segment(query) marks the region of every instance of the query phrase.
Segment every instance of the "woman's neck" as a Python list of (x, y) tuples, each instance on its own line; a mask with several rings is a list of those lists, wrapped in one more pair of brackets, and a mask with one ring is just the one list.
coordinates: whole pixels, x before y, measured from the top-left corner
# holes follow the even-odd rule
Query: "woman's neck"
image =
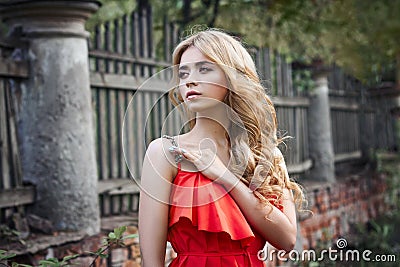
[(225, 111), (221, 112), (208, 112), (206, 113), (202, 112), (196, 114), (196, 122), (194, 126), (189, 133), (190, 139), (194, 140), (198, 140), (211, 139), (217, 144), (222, 146), (227, 145), (226, 133), (227, 133), (230, 125), (230, 121), (227, 116)]
[(196, 123), (194, 127), (191, 132), (192, 132), (198, 136), (204, 138), (211, 138), (215, 140), (224, 139), (225, 139), (226, 134), (228, 125), (225, 123), (210, 117), (197, 116), (196, 119)]

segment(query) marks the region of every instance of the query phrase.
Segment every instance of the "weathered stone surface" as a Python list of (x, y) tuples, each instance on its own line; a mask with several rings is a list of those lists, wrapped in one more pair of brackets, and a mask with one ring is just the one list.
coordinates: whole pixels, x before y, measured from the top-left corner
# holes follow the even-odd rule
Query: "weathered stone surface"
[(28, 214), (27, 217), (28, 224), (31, 231), (41, 232), (46, 234), (50, 234), (52, 233), (54, 229), (52, 224), (50, 220), (47, 220), (36, 215), (32, 214)]
[(36, 186), (37, 197), (30, 212), (51, 221), (56, 231), (83, 231), (90, 235), (100, 231), (97, 189), (97, 173), (91, 104), (88, 63), (87, 33), (84, 29), (84, 21), (100, 6), (97, 1), (8, 1), (0, 4), (0, 16), (9, 25), (10, 31), (20, 33), (13, 37), (28, 40), (29, 47), (26, 52), (30, 65), (30, 78), (21, 86), (20, 99), (18, 110), (18, 122), (22, 157), (23, 179)]
[(309, 176), (312, 180), (316, 180), (330, 182), (335, 182), (334, 156), (331, 126), (328, 88), (327, 73), (321, 73), (315, 76), (314, 75), (315, 87), (311, 93), (310, 91), (310, 104), (308, 110), (309, 143), (310, 151), (310, 156), (313, 161), (313, 165), (310, 171)]

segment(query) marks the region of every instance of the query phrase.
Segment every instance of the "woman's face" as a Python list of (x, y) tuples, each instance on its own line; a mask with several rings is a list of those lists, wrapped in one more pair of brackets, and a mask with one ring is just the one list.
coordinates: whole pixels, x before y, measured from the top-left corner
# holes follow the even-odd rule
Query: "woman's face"
[(179, 80), (179, 91), (185, 103), (192, 112), (199, 112), (203, 110), (209, 109), (223, 102), (228, 92), (227, 85), (227, 80), (224, 72), (218, 65), (212, 62), (206, 57), (194, 46), (191, 46), (182, 54), (178, 72)]

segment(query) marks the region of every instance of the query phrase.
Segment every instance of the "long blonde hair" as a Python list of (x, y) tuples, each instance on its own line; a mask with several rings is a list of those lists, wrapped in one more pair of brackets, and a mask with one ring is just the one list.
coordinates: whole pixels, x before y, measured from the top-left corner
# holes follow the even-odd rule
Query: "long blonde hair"
[[(227, 77), (229, 90), (224, 102), (238, 115), (231, 118), (231, 127), (228, 139), (231, 146), (230, 152), (231, 160), (230, 169), (236, 176), (249, 186), (250, 190), (265, 204), (278, 204), (282, 198), (283, 188), (293, 189), (296, 204), (300, 207), (304, 199), (303, 192), (298, 184), (290, 180), (286, 173), (286, 169), (283, 164), (283, 158), (277, 147), (282, 140), (277, 138), (277, 121), (275, 109), (271, 100), (265, 92), (265, 88), (262, 86), (252, 57), (240, 42), (228, 34), (216, 29), (208, 29), (191, 35), (178, 44), (173, 53), (173, 66), (179, 66), (182, 55), (189, 47), (193, 46), (200, 50), (208, 59), (221, 67)], [(177, 106), (184, 103), (176, 87), (169, 92), (169, 96), (173, 104)], [(190, 123), (189, 127), (193, 128), (195, 122), (194, 115), (186, 109)], [(175, 68), (175, 79), (178, 79)]]

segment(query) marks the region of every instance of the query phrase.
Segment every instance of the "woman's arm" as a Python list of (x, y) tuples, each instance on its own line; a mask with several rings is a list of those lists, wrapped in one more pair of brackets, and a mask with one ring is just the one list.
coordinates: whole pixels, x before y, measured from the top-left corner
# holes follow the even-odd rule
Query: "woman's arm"
[(297, 231), (296, 220), (296, 216), (293, 198), (291, 193), (286, 187), (283, 191), (283, 195), (282, 204), (284, 209), (284, 213), (274, 206), (267, 206), (263, 208), (260, 208), (258, 198), (251, 192), (249, 192), (249, 188), (242, 182), (238, 182), (229, 193), (231, 195), (239, 206), (248, 221), (271, 245), (280, 250), (291, 251), (295, 244)]
[(163, 139), (157, 139), (150, 144), (146, 152), (142, 169), (141, 184), (141, 189), (139, 207), (139, 240), (142, 258), (142, 267), (161, 267), (165, 266), (165, 257), (168, 223), (168, 213), (169, 207), (168, 203), (171, 189), (171, 182), (174, 176), (174, 167), (171, 163), (171, 159), (169, 155), (163, 151)]
[[(193, 162), (202, 173), (209, 178), (221, 184), (227, 189), (231, 189), (229, 192), (242, 211), (249, 223), (272, 245), (276, 248), (288, 251), (292, 250), (295, 244), (297, 231), (295, 207), (293, 197), (291, 191), (285, 188), (283, 191), (282, 202), (284, 210), (283, 214), (276, 206), (270, 206), (260, 207), (260, 200), (249, 190), (248, 186), (238, 180), (234, 174), (228, 170), (218, 157), (209, 149), (202, 150), (201, 152), (195, 151), (188, 151), (177, 148), (176, 152), (181, 153), (184, 157)], [(280, 165), (285, 175), (288, 179), (288, 175), (283, 157), (278, 148), (275, 155), (281, 158)]]
[[(283, 213), (273, 205), (260, 208), (258, 199), (254, 194), (250, 192), (248, 187), (243, 182), (237, 182), (237, 178), (230, 172), (226, 172), (223, 180), (228, 188), (232, 188), (230, 194), (239, 206), (250, 224), (273, 246), (278, 249), (289, 251), (293, 249), (296, 241), (297, 230), (295, 206), (292, 192), (286, 188), (283, 189), (282, 204), (284, 212)], [(280, 158), (280, 162), (279, 164), (285, 177), (284, 179), (289, 179), (289, 177), (283, 156), (279, 149), (276, 149), (275, 154), (276, 157)]]

